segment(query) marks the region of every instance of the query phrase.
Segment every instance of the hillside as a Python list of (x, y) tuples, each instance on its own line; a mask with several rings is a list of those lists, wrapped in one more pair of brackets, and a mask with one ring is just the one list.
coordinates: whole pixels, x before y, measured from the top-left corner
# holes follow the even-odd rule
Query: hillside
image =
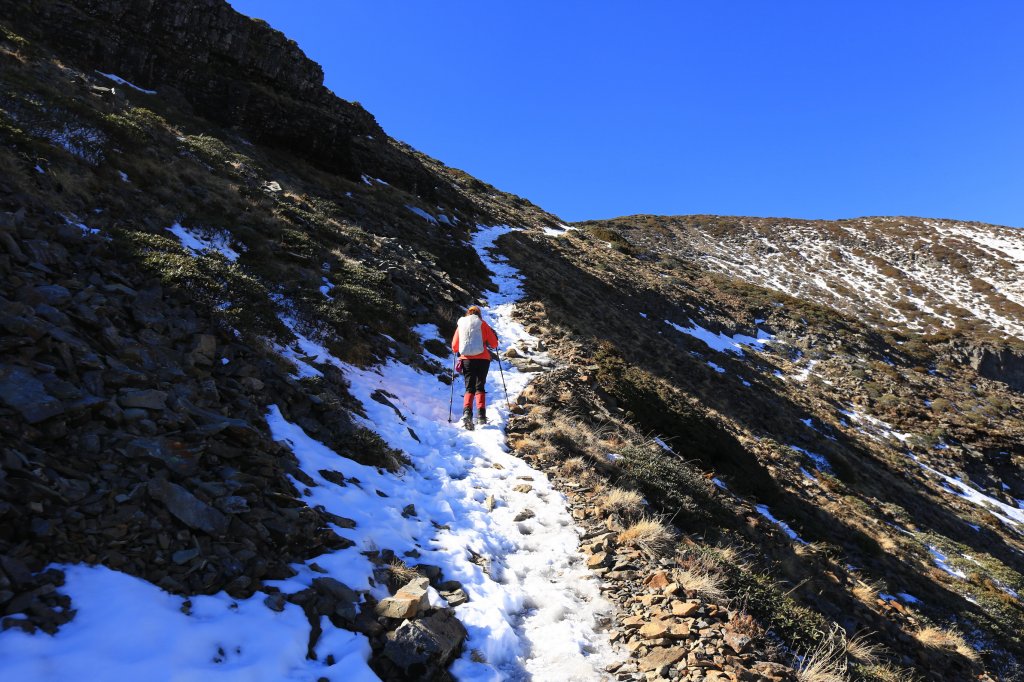
[[(324, 89), (322, 71), (282, 34), (216, 0), (145, 3), (0, 0), (0, 634), (0, 672), (11, 679), (327, 679), (1020, 680), (1024, 647), (1024, 474), (1024, 289), (1024, 237), (1009, 228), (911, 217), (831, 222), (703, 216), (636, 216), (574, 225), (391, 139), (366, 110)], [(489, 424), (469, 434), (452, 422), (449, 332), (469, 303), (481, 303), (502, 341), (503, 364), (491, 370)]]
[[(789, 595), (852, 632), (873, 631), (881, 642), (907, 650), (907, 637), (930, 623), (955, 626), (976, 647), (1007, 658), (1000, 674), (1011, 680), (1019, 650), (1022, 508), (1020, 395), (1016, 383), (1017, 341), (996, 336), (983, 318), (970, 318), (952, 332), (936, 323), (934, 333), (916, 331), (913, 324), (884, 322), (888, 310), (872, 307), (886, 288), (869, 285), (873, 269), (809, 274), (801, 298), (768, 286), (789, 280), (828, 239), (805, 239), (800, 250), (785, 245), (793, 233), (813, 233), (807, 225), (769, 231), (761, 226), (779, 221), (698, 217), (636, 217), (586, 223), (541, 237), (516, 236), (507, 246), (559, 342), (556, 348), (584, 369), (585, 381), (621, 417), (671, 445), (697, 474), (714, 475), (720, 491), (694, 488), (664, 506), (680, 526), (727, 547), (747, 547), (757, 558), (751, 565), (793, 586)], [(996, 235), (1008, 241), (1020, 238), (1006, 228), (938, 223), (944, 233), (956, 231), (983, 244)], [(773, 257), (759, 268), (726, 274), (725, 258), (744, 261), (742, 244), (757, 242), (756, 251)], [(890, 244), (923, 220), (880, 219)], [(937, 255), (922, 249), (913, 254), (918, 263), (939, 263), (919, 278), (939, 280), (946, 269)], [(924, 662), (919, 650), (914, 670), (937, 679), (955, 679), (940, 664)], [(825, 624), (811, 620), (778, 624), (808, 635)], [(825, 296), (858, 279), (862, 283), (841, 300)], [(769, 601), (759, 615), (771, 622), (780, 605)], [(815, 223), (813, 234), (823, 235), (837, 226)], [(977, 363), (978, 357), (1002, 357), (1003, 363)], [(734, 589), (745, 590), (743, 575), (735, 575)], [(989, 267), (979, 256), (971, 267)], [(783, 541), (775, 549), (767, 534)]]

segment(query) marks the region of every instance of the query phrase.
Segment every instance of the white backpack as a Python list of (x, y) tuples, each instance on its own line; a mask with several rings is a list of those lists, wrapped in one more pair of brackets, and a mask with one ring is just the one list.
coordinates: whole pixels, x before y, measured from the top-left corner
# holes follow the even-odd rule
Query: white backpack
[(481, 354), (486, 350), (484, 343), (482, 329), (482, 321), (480, 317), (475, 315), (468, 315), (459, 319), (458, 324), (459, 342), (460, 354), (464, 356), (471, 356)]

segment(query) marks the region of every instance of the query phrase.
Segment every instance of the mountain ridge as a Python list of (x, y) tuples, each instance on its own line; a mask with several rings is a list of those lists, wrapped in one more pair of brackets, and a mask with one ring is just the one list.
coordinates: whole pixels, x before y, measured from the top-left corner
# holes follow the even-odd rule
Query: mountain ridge
[[(1017, 286), (992, 263), (1018, 269), (1024, 261), (955, 232), (960, 224), (989, 236), (995, 226), (894, 217), (832, 222), (712, 216), (636, 216), (564, 225), (556, 216), (386, 137), (369, 114), (322, 91), (322, 73), (285, 38), (216, 2), (148, 4), (100, 1), (1, 3), (0, 80), (0, 262), (2, 307), (0, 533), (0, 600), (4, 629), (48, 632), (75, 625), (73, 607), (53, 562), (98, 564), (137, 576), (183, 599), (209, 594), (259, 600), (309, 618), (311, 656), (322, 624), (359, 635), (376, 674), (395, 680), (413, 674), (393, 667), (398, 633), (451, 620), (444, 608), (402, 624), (373, 610), (417, 574), (439, 590), (439, 575), (402, 546), (374, 547), (338, 509), (308, 503), (304, 492), (360, 486), (350, 473), (303, 469), (292, 446), (274, 438), (266, 418), (269, 409), (344, 460), (377, 469), (381, 481), (411, 470), (419, 431), (404, 422), (414, 411), (391, 386), (352, 385), (382, 367), (404, 367), (452, 391), (445, 334), (466, 304), (514, 285), (527, 294), (509, 314), (536, 340), (520, 340), (505, 358), (536, 378), (509, 414), (507, 445), (572, 498), (574, 520), (588, 527), (581, 551), (620, 605), (602, 630), (623, 656), (607, 677), (704, 679), (705, 669), (750, 679), (792, 680), (814, 651), (826, 651), (835, 680), (984, 678), (1019, 679), (1022, 566), (1017, 514), (1022, 505), (1019, 346), (994, 327), (1024, 324)], [(206, 40), (232, 54), (237, 29), (292, 65), (275, 93), (276, 74), (196, 62), (194, 74), (173, 74), (174, 47)], [(337, 586), (320, 577), (289, 594), (277, 590), (324, 555), (364, 552), (372, 584)], [(913, 276), (900, 245), (919, 243), (921, 297), (899, 292)], [(865, 629), (888, 652), (867, 656), (849, 646)], [(377, 495), (382, 512), (413, 524), (402, 500)], [(488, 665), (472, 634), (456, 666)], [(456, 648), (447, 641), (430, 674), (442, 680)], [(501, 222), (497, 257), (475, 240)], [(634, 545), (641, 521), (667, 533)], [(842, 226), (858, 220), (869, 234), (862, 242)], [(169, 42), (143, 41), (145, 21)], [(514, 490), (486, 511), (508, 513)], [(944, 289), (936, 272), (957, 275), (959, 286)], [(499, 553), (468, 560), (501, 564)], [(79, 39), (50, 46), (69, 31)], [(930, 224), (944, 236), (925, 240)]]

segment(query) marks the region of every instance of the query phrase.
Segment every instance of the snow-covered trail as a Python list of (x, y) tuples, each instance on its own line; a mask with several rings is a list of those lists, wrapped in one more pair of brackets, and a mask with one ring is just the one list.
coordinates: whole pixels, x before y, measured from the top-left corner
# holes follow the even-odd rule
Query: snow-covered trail
[[(356, 520), (357, 528), (340, 533), (356, 541), (357, 547), (315, 560), (330, 575), (357, 589), (365, 589), (373, 566), (357, 549), (388, 548), (400, 557), (409, 552), (419, 556), (406, 562), (441, 566), (445, 579), (459, 580), (471, 600), (455, 609), (469, 633), (464, 654), (451, 668), (459, 680), (602, 679), (602, 669), (615, 658), (607, 639), (596, 627), (600, 615), (610, 609), (578, 551), (578, 535), (562, 495), (553, 489), (546, 475), (506, 452), (504, 429), (509, 416), (499, 370), (494, 366), (488, 377), (488, 425), (469, 432), (458, 426), (461, 380), (456, 386), (456, 405), (448, 422), (449, 387), (432, 375), (393, 361), (370, 369), (341, 365), (367, 415), (365, 424), (412, 458), (412, 467), (399, 477), (340, 458), (273, 410), (267, 419), (275, 438), (290, 442), (303, 470), (319, 484), (308, 492), (308, 503)], [(486, 315), (504, 347), (533, 345), (534, 340), (510, 314), (522, 293), (520, 277), (494, 249), (494, 242), (508, 227), (480, 227), (473, 244), (492, 272), (498, 291), (488, 297)], [(503, 371), (510, 402), (526, 387), (530, 377), (509, 367)], [(338, 487), (318, 473), (325, 468), (359, 480), (358, 486)], [(305, 568), (298, 577), (280, 586), (286, 591), (303, 588), (316, 574)], [(427, 324), (415, 330), (425, 338), (448, 339), (437, 328)], [(331, 361), (322, 348), (312, 348), (307, 342), (300, 345), (322, 361)], [(390, 405), (371, 397), (382, 390)], [(372, 590), (378, 598), (388, 595), (382, 586)], [(416, 515), (401, 513), (410, 503), (415, 506)], [(447, 365), (451, 359), (434, 358)]]
[[(382, 599), (387, 588), (373, 582), (373, 565), (363, 551), (388, 548), (408, 563), (440, 566), (444, 579), (461, 581), (470, 601), (454, 608), (469, 633), (462, 656), (450, 668), (458, 680), (596, 680), (608, 677), (602, 670), (617, 657), (597, 622), (610, 609), (577, 549), (578, 535), (563, 496), (553, 489), (548, 477), (507, 452), (503, 431), (509, 415), (496, 365), (488, 376), (489, 425), (468, 433), (448, 419), (449, 388), (434, 376), (393, 361), (368, 370), (345, 365), (317, 343), (296, 331), (301, 354), (282, 349), (296, 364), (299, 377), (319, 374), (314, 363), (333, 363), (345, 372), (367, 415), (365, 424), (411, 457), (412, 466), (396, 475), (341, 457), (285, 419), (274, 405), (266, 417), (274, 439), (287, 441), (314, 487), (293, 481), (308, 503), (356, 521), (355, 529), (335, 529), (356, 544), (296, 566), (297, 576), (274, 583), (286, 593), (303, 589), (325, 574)], [(191, 614), (182, 613), (182, 600), (138, 579), (101, 567), (69, 566), (64, 591), (72, 597), (79, 614), (55, 636), (30, 636), (14, 629), (0, 634), (0, 679), (62, 680), (84, 678), (96, 680), (304, 680), (322, 678), (337, 682), (376, 680), (367, 663), (371, 649), (365, 636), (334, 628), (325, 617), (316, 661), (305, 660), (308, 625), (300, 608), (288, 602), (279, 614), (262, 605), (262, 594), (240, 602), (224, 594), (192, 598)], [(513, 304), (522, 296), (520, 277), (492, 247), (508, 227), (480, 227), (473, 243), (493, 274), (498, 290), (488, 298), (487, 316), (503, 346), (533, 346), (533, 340), (511, 316)], [(511, 400), (528, 384), (529, 376), (507, 367), (504, 374)], [(416, 329), (424, 337), (445, 338), (434, 326)], [(327, 480), (320, 471), (342, 473), (344, 486)], [(392, 407), (371, 397), (381, 390)], [(431, 589), (432, 603), (443, 604), (441, 596)], [(330, 654), (337, 664), (323, 664)]]

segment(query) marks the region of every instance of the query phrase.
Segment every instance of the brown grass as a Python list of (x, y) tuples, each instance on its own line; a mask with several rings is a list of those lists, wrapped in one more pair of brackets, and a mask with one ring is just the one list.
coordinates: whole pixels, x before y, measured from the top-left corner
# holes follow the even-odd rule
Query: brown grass
[(737, 566), (745, 565), (737, 550), (731, 546), (719, 549), (716, 558), (705, 554), (689, 555), (679, 559), (680, 568), (675, 573), (675, 580), (692, 596), (713, 603), (723, 603), (727, 598), (725, 587), (727, 580), (726, 572), (723, 567), (728, 565)]
[(872, 682), (915, 682), (920, 679), (914, 672), (908, 669), (898, 668), (888, 663), (882, 664), (872, 664), (859, 667), (857, 671), (863, 678)]
[(928, 626), (914, 633), (914, 635), (921, 644), (927, 648), (945, 650), (952, 650), (973, 662), (980, 662), (980, 655), (966, 640), (962, 634), (954, 630), (941, 628), (933, 626)]
[(878, 643), (869, 641), (868, 636), (872, 633), (864, 632), (856, 634), (852, 637), (845, 640), (845, 650), (847, 656), (864, 665), (875, 665), (879, 663), (882, 646)]
[(670, 547), (674, 539), (674, 533), (668, 526), (657, 518), (647, 517), (632, 524), (618, 535), (617, 540), (620, 544), (637, 548), (651, 556), (656, 556), (662, 553)]
[(677, 571), (677, 580), (683, 587), (687, 593), (710, 603), (720, 603), (726, 600), (727, 594), (725, 590), (725, 576), (711, 568), (688, 568)]
[(561, 469), (563, 474), (567, 476), (576, 476), (588, 470), (587, 462), (581, 457), (574, 457), (563, 461)]
[(858, 581), (858, 583), (852, 590), (853, 595), (860, 601), (870, 607), (875, 608), (878, 597), (878, 590), (873, 586), (864, 582)]
[(840, 628), (835, 628), (831, 634), (823, 638), (819, 645), (805, 655), (797, 670), (797, 679), (801, 682), (848, 682), (847, 671), (845, 638)]
[(633, 519), (641, 516), (645, 508), (643, 497), (636, 491), (614, 487), (603, 493), (598, 502), (599, 508), (606, 514), (616, 514), (627, 519)]
[(403, 585), (421, 576), (414, 567), (409, 567), (404, 561), (396, 557), (390, 563), (388, 567), (396, 584)]

